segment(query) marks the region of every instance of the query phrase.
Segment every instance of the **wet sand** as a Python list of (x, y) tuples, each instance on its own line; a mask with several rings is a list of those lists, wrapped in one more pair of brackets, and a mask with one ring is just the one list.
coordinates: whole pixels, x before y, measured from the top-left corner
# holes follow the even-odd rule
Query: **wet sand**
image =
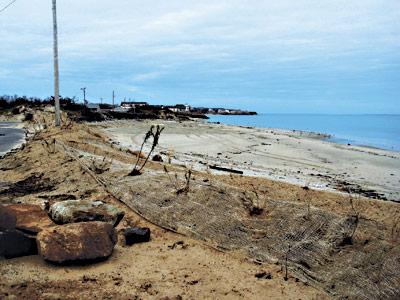
[[(342, 145), (323, 140), (324, 135), (313, 133), (275, 129), (266, 129), (231, 126), (201, 122), (188, 122), (180, 123), (173, 121), (162, 122), (166, 127), (160, 138), (160, 143), (157, 150), (166, 159), (170, 156), (173, 163), (184, 164), (198, 170), (205, 170), (214, 165), (242, 171), (244, 175), (262, 177), (318, 189), (344, 192), (350, 189), (354, 193), (374, 198), (400, 201), (400, 153), (366, 147)], [(119, 147), (139, 150), (145, 132), (154, 121), (112, 121), (98, 124)], [(225, 172), (211, 171), (218, 174)]]

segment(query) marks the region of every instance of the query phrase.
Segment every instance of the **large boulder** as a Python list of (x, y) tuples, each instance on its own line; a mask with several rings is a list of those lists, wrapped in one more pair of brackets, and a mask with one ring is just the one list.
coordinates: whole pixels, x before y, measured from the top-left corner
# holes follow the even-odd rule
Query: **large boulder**
[(16, 217), (13, 211), (8, 208), (5, 206), (0, 204), (0, 231), (8, 229), (14, 229), (16, 225)]
[(63, 224), (80, 222), (99, 221), (111, 223), (115, 228), (124, 216), (124, 211), (121, 211), (111, 204), (107, 204), (101, 201), (79, 200), (69, 200), (55, 203), (50, 206), (49, 213), (52, 219), (58, 224)]
[(7, 229), (0, 232), (0, 257), (13, 258), (22, 256), (33, 255), (37, 254), (37, 250), (35, 238), (30, 237), (19, 231), (14, 229)]
[(117, 235), (115, 230), (111, 224), (103, 222), (83, 222), (64, 225), (60, 225), (45, 229), (38, 233), (37, 239), (38, 250), (41, 257), (47, 261), (59, 264), (67, 263), (88, 262), (96, 260), (104, 259), (110, 256), (117, 241)]
[(53, 221), (49, 218), (47, 214), (39, 205), (25, 204), (13, 204), (5, 206), (16, 215), (16, 228), (27, 233), (36, 234), (42, 230), (51, 226), (55, 225)]

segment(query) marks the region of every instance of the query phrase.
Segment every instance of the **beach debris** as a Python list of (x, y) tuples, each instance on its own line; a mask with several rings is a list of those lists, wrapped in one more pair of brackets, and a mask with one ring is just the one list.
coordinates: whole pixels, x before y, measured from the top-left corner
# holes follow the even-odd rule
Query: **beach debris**
[(101, 201), (79, 200), (65, 200), (67, 201), (57, 202), (51, 205), (49, 209), (49, 214), (53, 221), (58, 224), (62, 224), (82, 222), (95, 221), (100, 221), (109, 223), (114, 226), (117, 226), (124, 216), (124, 212), (120, 210), (114, 206), (110, 204), (105, 203)]
[(359, 185), (350, 183), (343, 180), (336, 180), (335, 185), (335, 187), (337, 190), (349, 193), (356, 194), (369, 198), (381, 200), (387, 200), (386, 196), (383, 194), (371, 189), (365, 189), (363, 188)]
[(13, 258), (23, 256), (33, 255), (37, 254), (37, 250), (35, 238), (29, 236), (15, 229), (7, 229), (0, 232), (0, 257), (9, 258)]
[(143, 152), (135, 151), (134, 151), (130, 149), (128, 149), (127, 152), (134, 155), (139, 158), (145, 159), (146, 157), (144, 153)]
[(0, 205), (0, 230), (14, 229), (16, 225), (16, 217), (14, 212), (5, 206), (4, 205)]
[(185, 249), (189, 246), (188, 245), (184, 243), (186, 242), (180, 240), (180, 241), (175, 242), (171, 245), (168, 246), (169, 249), (173, 249), (172, 250), (177, 248), (178, 249)]
[(158, 154), (157, 154), (153, 156), (152, 160), (158, 162), (163, 162), (162, 156)]
[(34, 173), (23, 180), (17, 182), (10, 185), (7, 189), (0, 191), (0, 195), (3, 194), (17, 196), (21, 197), (26, 195), (39, 193), (47, 191), (52, 191), (55, 187), (53, 183), (49, 179), (43, 178), (43, 174)]
[(138, 243), (148, 242), (150, 239), (150, 229), (146, 227), (132, 227), (130, 228), (126, 228), (123, 233), (125, 240), (126, 245), (130, 245)]
[(209, 166), (210, 169), (221, 171), (233, 173), (237, 174), (241, 174), (242, 176), (243, 172), (244, 171), (238, 170), (237, 170), (229, 168), (222, 167), (214, 165)]
[(45, 211), (41, 209), (41, 207), (37, 205), (27, 204), (10, 204), (5, 207), (13, 212), (16, 218), (16, 224), (15, 228), (27, 233), (32, 234), (36, 234), (42, 230), (48, 227), (56, 225), (49, 217)]
[(86, 222), (55, 226), (41, 231), (37, 236), (37, 242), (39, 255), (45, 260), (56, 264), (75, 263), (83, 263), (92, 262), (104, 259), (108, 257), (112, 254), (115, 245), (117, 241), (117, 235), (115, 230), (112, 225), (104, 222), (99, 222)]
[(257, 273), (256, 272), (255, 277), (258, 279), (272, 279), (272, 274), (269, 272), (262, 271)]
[(138, 157), (135, 164), (133, 169), (129, 174), (129, 176), (134, 176), (141, 175), (141, 172), (155, 148), (158, 144), (160, 136), (165, 127), (158, 125), (154, 126), (153, 124), (145, 135), (145, 137), (141, 146), (139, 153), (141, 153), (146, 142), (151, 138), (152, 138), (152, 145), (150, 150), (143, 163), (139, 168), (139, 164), (140, 158), (138, 155)]

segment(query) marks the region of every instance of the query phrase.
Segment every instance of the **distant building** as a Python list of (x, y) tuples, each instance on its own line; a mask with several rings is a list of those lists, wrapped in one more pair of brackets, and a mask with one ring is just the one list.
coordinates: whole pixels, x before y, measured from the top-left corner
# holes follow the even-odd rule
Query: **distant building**
[(121, 102), (121, 107), (126, 108), (134, 108), (144, 106), (146, 106), (150, 105), (146, 102)]
[(124, 113), (128, 112), (130, 108), (128, 107), (124, 108), (126, 107), (114, 107), (116, 108), (112, 109), (113, 110), (111, 111)]
[(90, 103), (86, 102), (86, 106), (90, 111), (99, 112), (100, 112), (100, 104), (92, 103)]
[(174, 106), (168, 106), (167, 108), (172, 111), (175, 112), (179, 112), (186, 113), (191, 111), (191, 107), (189, 105), (183, 104), (178, 104)]
[(228, 109), (218, 109), (217, 113), (220, 114), (229, 114), (230, 112), (230, 110)]

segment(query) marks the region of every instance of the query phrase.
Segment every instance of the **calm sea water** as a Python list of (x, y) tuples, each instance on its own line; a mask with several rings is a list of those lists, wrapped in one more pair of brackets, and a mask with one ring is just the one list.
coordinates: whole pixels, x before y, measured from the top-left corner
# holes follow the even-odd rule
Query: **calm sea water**
[(332, 135), (331, 141), (337, 142), (337, 143), (368, 146), (396, 151), (400, 151), (400, 115), (334, 115), (312, 114), (261, 114), (253, 116), (237, 116), (209, 115), (211, 122), (220, 122), (229, 125), (233, 125), (250, 126), (264, 128), (272, 128), (293, 129), (325, 133)]
[(25, 134), (24, 130), (17, 128), (12, 128), (18, 123), (12, 122), (0, 122), (0, 156), (3, 155), (9, 151), (14, 147), (18, 145), (24, 140)]

